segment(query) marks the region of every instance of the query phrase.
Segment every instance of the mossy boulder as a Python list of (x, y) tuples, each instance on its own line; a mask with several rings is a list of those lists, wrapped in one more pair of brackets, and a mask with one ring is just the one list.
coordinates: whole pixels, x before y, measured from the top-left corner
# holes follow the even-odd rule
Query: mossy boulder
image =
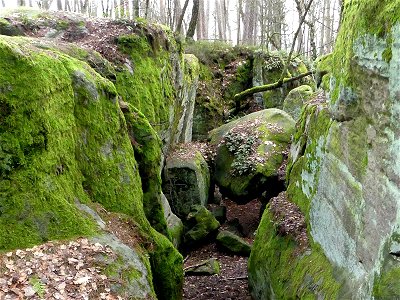
[(172, 243), (173, 243), (176, 248), (180, 248), (179, 247), (182, 241), (184, 230), (184, 226), (182, 220), (173, 213), (167, 198), (166, 198), (164, 194), (161, 195), (163, 210), (164, 208), (164, 216), (167, 223), (168, 230), (171, 238)]
[(113, 83), (98, 74), (87, 64), (56, 50), (44, 49), (35, 40), (0, 36), (0, 66), (3, 71), (0, 75), (0, 102), (1, 107), (0, 134), (1, 145), (0, 156), (0, 188), (1, 192), (0, 239), (0, 249), (5, 250), (26, 247), (52, 240), (94, 235), (98, 231), (95, 221), (87, 214), (78, 209), (79, 202), (85, 204), (98, 203), (108, 211), (122, 213), (130, 217), (140, 229), (140, 235), (144, 237), (144, 249), (151, 257), (152, 274), (158, 296), (166, 295), (167, 299), (180, 299), (183, 279), (182, 257), (168, 240), (151, 228), (143, 209), (143, 192), (139, 168), (128, 132), (127, 124), (118, 102), (119, 96)]
[[(65, 12), (53, 12), (19, 8), (4, 12), (4, 16), (9, 20), (13, 29), (20, 29), (23, 33), (40, 38), (45, 37), (46, 41), (40, 41), (41, 47), (57, 49), (81, 60), (85, 61), (101, 74), (112, 81), (120, 96), (144, 114), (163, 142), (163, 149), (165, 153), (177, 142), (186, 142), (191, 140), (193, 112), (199, 71), (198, 60), (192, 55), (183, 55), (181, 42), (175, 38), (171, 30), (161, 25), (142, 22), (101, 19), (96, 20), (97, 26), (93, 26), (90, 20), (81, 15)], [(99, 31), (99, 27), (106, 28), (114, 28), (114, 31)], [(86, 45), (82, 48), (76, 45)], [(101, 53), (101, 58), (97, 52)]]
[(162, 202), (161, 178), (162, 166), (162, 144), (160, 139), (157, 134), (143, 114), (131, 105), (125, 102), (120, 101), (119, 105), (124, 114), (127, 126), (127, 129), (131, 144), (135, 152), (135, 158), (138, 162), (143, 194), (143, 206), (146, 216), (153, 228), (168, 237), (169, 235)]
[(296, 88), (290, 91), (283, 103), (283, 110), (287, 112), (293, 119), (297, 121), (300, 117), (301, 113), (301, 111), (305, 102), (308, 101), (313, 94), (313, 91), (311, 87), (307, 85), (303, 85), (301, 86)]
[(206, 205), (208, 200), (210, 185), (210, 172), (207, 164), (200, 151), (183, 145), (178, 148), (167, 157), (164, 169), (163, 190), (171, 206), (173, 212), (180, 218), (186, 218), (193, 204)]
[(223, 230), (218, 233), (218, 234), (216, 238), (217, 243), (223, 248), (228, 251), (237, 254), (247, 256), (249, 256), (251, 251), (251, 245), (243, 239), (237, 235), (229, 231)]
[(214, 232), (219, 228), (220, 224), (215, 218), (210, 211), (207, 210), (204, 206), (200, 205), (193, 205), (187, 217), (185, 222), (186, 232), (184, 236), (184, 241), (186, 245), (191, 245), (196, 244), (204, 239)]
[(214, 258), (211, 258), (207, 260), (195, 265), (196, 266), (189, 266), (189, 267), (185, 269), (185, 274), (188, 275), (196, 275), (194, 276), (205, 275), (209, 276), (212, 275), (219, 275), (220, 273), (220, 266), (218, 260)]
[[(399, 143), (400, 130), (398, 122), (399, 94), (399, 67), (400, 55), (397, 45), (400, 39), (400, 28), (399, 17), (400, 1), (344, 1), (344, 13), (339, 35), (329, 64), (330, 80), (329, 98), (324, 101), (307, 105), (299, 121), (288, 167), (288, 200), (295, 203), (304, 214), (310, 246), (303, 255), (298, 256), (290, 241), (277, 235), (277, 229), (270, 223), (272, 216), (265, 213), (257, 233), (250, 263), (250, 271), (261, 283), (265, 285), (255, 293), (255, 299), (265, 299), (271, 297), (296, 298), (363, 299), (394, 299), (398, 297), (398, 262), (396, 254), (398, 250), (400, 193), (398, 188), (399, 176)], [(303, 263), (302, 272), (297, 272), (296, 263)], [(311, 289), (303, 290), (307, 282), (312, 282)], [(276, 257), (279, 264), (274, 263), (269, 257)], [(257, 264), (266, 266), (264, 270), (257, 268)], [(315, 275), (313, 268), (319, 268), (319, 272)], [(292, 270), (290, 276), (285, 273), (288, 269)]]
[(217, 153), (215, 161), (215, 171), (214, 178), (222, 193), (227, 195), (236, 201), (241, 202), (246, 202), (260, 195), (265, 191), (272, 196), (280, 192), (282, 184), (278, 175), (278, 171), (285, 158), (286, 152), (294, 132), (295, 122), (286, 112), (278, 109), (268, 109), (251, 114), (239, 119), (226, 124), (210, 132), (210, 137), (211, 143), (217, 147)]

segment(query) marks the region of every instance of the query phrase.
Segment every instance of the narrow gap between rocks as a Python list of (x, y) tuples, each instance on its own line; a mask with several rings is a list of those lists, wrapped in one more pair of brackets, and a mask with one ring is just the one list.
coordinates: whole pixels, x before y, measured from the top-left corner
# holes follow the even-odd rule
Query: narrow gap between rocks
[[(228, 252), (222, 249), (216, 244), (215, 239), (210, 239), (210, 243), (204, 243), (188, 252), (185, 259), (184, 268), (200, 264), (204, 261), (213, 258), (218, 260), (220, 267), (220, 275), (191, 275), (185, 274), (183, 299), (187, 300), (191, 299), (202, 300), (227, 300), (231, 299), (244, 300), (248, 300), (252, 299), (248, 290), (247, 267), (248, 257), (236, 255)], [(257, 198), (244, 205), (239, 205), (227, 198), (223, 198), (221, 204), (227, 208), (227, 217), (225, 222), (221, 226), (220, 230), (228, 230), (241, 236), (243, 239), (252, 244), (254, 240), (254, 235), (259, 223), (260, 216), (261, 203)], [(213, 205), (211, 203), (208, 208), (211, 209)]]

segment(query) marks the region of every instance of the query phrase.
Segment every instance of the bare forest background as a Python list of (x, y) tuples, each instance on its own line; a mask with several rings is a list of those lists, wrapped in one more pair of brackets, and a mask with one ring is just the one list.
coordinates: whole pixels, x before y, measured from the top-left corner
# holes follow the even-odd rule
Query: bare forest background
[[(292, 46), (294, 35), (298, 31), (294, 52), (313, 59), (322, 54), (331, 52), (338, 28), (343, 0), (200, 0), (0, 0), (0, 10), (20, 6), (26, 6), (44, 9), (60, 10), (79, 13), (93, 17), (101, 17), (118, 19), (122, 18), (127, 19), (140, 18), (167, 25), (173, 30), (184, 35), (189, 39), (225, 42), (234, 45), (258, 46), (268, 50), (288, 51)], [(304, 22), (299, 22), (305, 14)], [(301, 23), (300, 31), (296, 30)]]

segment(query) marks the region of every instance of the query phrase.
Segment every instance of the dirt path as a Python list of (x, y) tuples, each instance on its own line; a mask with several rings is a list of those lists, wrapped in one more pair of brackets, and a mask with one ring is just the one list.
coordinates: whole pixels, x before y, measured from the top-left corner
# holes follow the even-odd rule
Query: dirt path
[[(247, 271), (247, 262), (248, 258), (230, 254), (218, 248), (214, 241), (196, 249), (189, 253), (185, 263), (185, 267), (197, 264), (204, 260), (211, 258), (217, 258), (220, 264), (221, 272), (219, 275), (205, 276), (185, 276), (184, 289), (184, 300), (190, 300), (252, 300), (248, 290)], [(229, 228), (229, 223), (237, 223), (233, 220), (237, 219), (239, 224), (238, 228), (247, 241), (253, 242), (254, 233), (257, 228), (259, 221), (259, 216), (261, 204), (258, 200), (254, 200), (245, 205), (237, 205), (226, 198), (223, 203), (227, 208), (227, 222), (221, 226), (223, 230)]]

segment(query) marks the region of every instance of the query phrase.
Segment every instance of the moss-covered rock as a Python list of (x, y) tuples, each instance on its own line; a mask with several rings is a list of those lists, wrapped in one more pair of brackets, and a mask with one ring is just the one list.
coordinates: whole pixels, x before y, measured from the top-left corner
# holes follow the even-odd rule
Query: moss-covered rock
[(182, 146), (183, 147), (178, 148), (167, 157), (164, 171), (163, 190), (170, 203), (173, 212), (180, 218), (186, 218), (190, 211), (192, 205), (197, 204), (205, 206), (207, 204), (210, 186), (210, 174), (208, 166), (202, 155), (199, 151)]
[(219, 275), (220, 273), (220, 266), (218, 260), (214, 258), (211, 258), (207, 260), (200, 263), (195, 266), (191, 266), (189, 267), (185, 270), (185, 274), (190, 275), (196, 275), (194, 276), (205, 275), (209, 276), (212, 275)]
[(168, 230), (171, 237), (171, 240), (175, 247), (178, 249), (181, 244), (184, 232), (184, 226), (182, 220), (173, 213), (167, 198), (166, 198), (164, 194), (161, 195), (162, 200), (162, 204), (164, 211), (164, 216), (167, 223)]
[(186, 232), (184, 236), (184, 241), (186, 245), (192, 245), (197, 243), (203, 240), (208, 236), (219, 228), (220, 224), (215, 218), (210, 211), (207, 210), (204, 206), (200, 205), (193, 205), (187, 217), (185, 222)]
[[(399, 108), (399, 67), (400, 55), (397, 45), (400, 38), (399, 10), (400, 1), (348, 1), (344, 3), (345, 7), (343, 20), (335, 48), (330, 60), (330, 91), (328, 103), (308, 105), (303, 112), (291, 151), (288, 175), (288, 199), (296, 203), (303, 213), (306, 221), (310, 243), (307, 255), (319, 257), (317, 261), (309, 260), (312, 264), (302, 267), (307, 271), (297, 278), (296, 266), (289, 279), (284, 272), (307, 256), (295, 256), (296, 252), (276, 232), (270, 223), (271, 217), (265, 214), (254, 245), (254, 263), (250, 258), (250, 271), (257, 280), (270, 283), (256, 292), (258, 299), (265, 299), (274, 295), (278, 298), (306, 297), (302, 288), (311, 274), (315, 287), (308, 292), (310, 298), (363, 299), (394, 299), (398, 297), (398, 283), (395, 278), (398, 274), (397, 247), (393, 246), (399, 235), (399, 206), (400, 193), (398, 186), (400, 176), (399, 159), (399, 142), (400, 130), (398, 122)], [(279, 266), (269, 259), (273, 255), (279, 258)], [(318, 278), (312, 276), (314, 267), (319, 269)], [(268, 266), (265, 270), (255, 267), (258, 263)], [(250, 283), (254, 288), (261, 285)], [(277, 245), (273, 250), (270, 245)]]
[(271, 197), (281, 189), (283, 183), (279, 183), (278, 170), (284, 159), (287, 148), (291, 140), (291, 136), (294, 131), (295, 122), (288, 114), (283, 111), (276, 109), (268, 109), (262, 111), (250, 114), (244, 117), (226, 124), (210, 132), (210, 137), (211, 143), (217, 147), (217, 153), (215, 161), (215, 172), (214, 177), (222, 193), (227, 194), (235, 200), (241, 202), (246, 202), (260, 195), (266, 190)]
[[(78, 210), (76, 203), (88, 204), (96, 202), (109, 211), (122, 213), (134, 220), (146, 241), (143, 245), (151, 258), (153, 278), (159, 299), (165, 294), (168, 299), (180, 299), (183, 279), (182, 257), (168, 240), (151, 228), (143, 209), (143, 192), (139, 169), (124, 116), (119, 107), (117, 90), (110, 81), (102, 77), (85, 63), (56, 50), (44, 49), (34, 40), (1, 36), (0, 41), (0, 96), (1, 109), (0, 132), (1, 147), (0, 154), (0, 208), (0, 249), (5, 250), (38, 244), (51, 239), (66, 239), (94, 234), (97, 230), (94, 220), (87, 214)], [(138, 119), (137, 126), (146, 123)], [(159, 141), (154, 139), (156, 146)]]
[(218, 233), (218, 234), (216, 238), (217, 243), (225, 249), (233, 253), (241, 255), (249, 256), (251, 251), (251, 245), (237, 235), (229, 231), (223, 230)]
[(313, 91), (311, 87), (307, 85), (303, 85), (301, 86), (296, 88), (290, 91), (283, 103), (283, 110), (287, 112), (293, 119), (297, 121), (301, 115), (301, 111), (305, 102), (308, 101), (313, 94)]

